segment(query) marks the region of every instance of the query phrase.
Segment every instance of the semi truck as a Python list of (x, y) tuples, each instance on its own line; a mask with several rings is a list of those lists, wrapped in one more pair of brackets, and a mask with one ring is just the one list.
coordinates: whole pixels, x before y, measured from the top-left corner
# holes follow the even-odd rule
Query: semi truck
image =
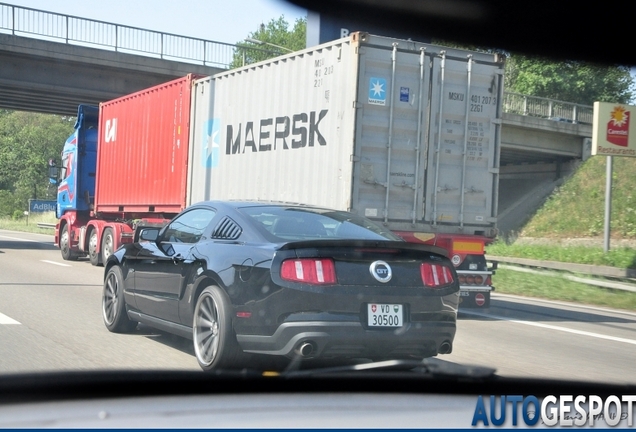
[[(460, 279), (462, 306), (489, 307), (492, 270), (484, 259), (484, 246), (496, 236), (496, 225), (503, 86), (503, 58), (497, 55), (377, 36), (359, 32), (339, 40), (207, 77), (189, 76), (99, 105), (99, 109), (80, 107), (75, 133), (67, 141), (62, 159), (62, 179), (58, 191), (58, 222), (55, 235), (65, 260), (88, 254), (93, 265), (104, 261), (120, 244), (131, 241), (136, 227), (143, 224), (162, 224), (190, 204), (209, 199), (245, 199), (304, 203), (357, 213), (384, 225), (408, 241), (443, 246), (456, 268)], [(66, 179), (73, 177), (82, 180), (71, 187)]]
[(66, 141), (61, 154), (61, 166), (54, 166), (51, 175), (57, 177), (57, 190), (55, 242), (65, 260), (73, 260), (88, 255), (92, 265), (99, 265), (106, 261), (109, 255), (121, 245), (132, 241), (135, 228), (140, 224), (164, 224), (187, 206), (186, 187), (188, 167), (190, 103), (195, 74), (181, 78), (95, 106), (80, 105), (73, 133)]

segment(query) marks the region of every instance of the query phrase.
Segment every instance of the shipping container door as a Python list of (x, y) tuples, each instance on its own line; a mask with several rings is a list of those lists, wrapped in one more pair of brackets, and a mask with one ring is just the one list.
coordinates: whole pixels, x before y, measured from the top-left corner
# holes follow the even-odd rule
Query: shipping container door
[(371, 39), (372, 44), (360, 47), (359, 74), (356, 127), (356, 144), (353, 201), (354, 211), (372, 219), (386, 221), (413, 222), (423, 216), (423, 192), (426, 146), (426, 115), (428, 108), (429, 91), (430, 59), (422, 49), (422, 45), (406, 41), (380, 46), (381, 38)]
[(434, 225), (451, 225), (460, 227), (475, 226), (494, 226), (496, 213), (496, 196), (498, 173), (500, 112), (499, 111), (502, 80), (499, 64), (476, 59), (464, 51), (450, 50), (433, 57), (430, 124), (425, 220)]

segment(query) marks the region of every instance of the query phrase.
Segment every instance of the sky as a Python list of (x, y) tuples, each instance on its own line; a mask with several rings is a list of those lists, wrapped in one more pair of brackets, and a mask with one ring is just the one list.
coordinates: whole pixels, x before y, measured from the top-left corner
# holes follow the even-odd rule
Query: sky
[(293, 25), (296, 19), (307, 15), (307, 11), (282, 0), (193, 0), (189, 1), (165, 0), (3, 0), (4, 3), (86, 18), (135, 27), (214, 41), (234, 44), (248, 37), (249, 33), (258, 30), (261, 23), (266, 23), (283, 15), (289, 24)]

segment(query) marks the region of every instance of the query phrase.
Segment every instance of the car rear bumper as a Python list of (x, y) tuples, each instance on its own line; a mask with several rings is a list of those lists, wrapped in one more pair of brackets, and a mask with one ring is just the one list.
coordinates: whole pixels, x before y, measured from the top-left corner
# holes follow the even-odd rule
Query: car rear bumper
[(321, 358), (339, 357), (380, 359), (387, 358), (423, 358), (451, 351), (456, 328), (455, 322), (444, 322), (408, 323), (398, 329), (388, 329), (370, 330), (363, 327), (360, 322), (306, 321), (304, 322), (286, 322), (281, 324), (273, 335), (237, 335), (238, 343), (245, 352), (292, 357)]

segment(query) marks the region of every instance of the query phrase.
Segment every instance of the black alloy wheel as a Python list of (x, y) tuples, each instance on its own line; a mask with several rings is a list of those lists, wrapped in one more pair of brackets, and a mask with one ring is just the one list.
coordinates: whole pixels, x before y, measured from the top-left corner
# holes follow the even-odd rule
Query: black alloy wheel
[(195, 355), (201, 368), (206, 371), (222, 369), (242, 369), (245, 356), (238, 344), (232, 326), (231, 312), (233, 309), (228, 295), (220, 287), (212, 285), (202, 291), (195, 305), (193, 323), (193, 340)]
[(130, 320), (126, 312), (124, 296), (123, 272), (119, 266), (114, 266), (109, 269), (104, 282), (102, 305), (103, 321), (108, 330), (115, 333), (131, 333), (137, 326), (137, 322)]

